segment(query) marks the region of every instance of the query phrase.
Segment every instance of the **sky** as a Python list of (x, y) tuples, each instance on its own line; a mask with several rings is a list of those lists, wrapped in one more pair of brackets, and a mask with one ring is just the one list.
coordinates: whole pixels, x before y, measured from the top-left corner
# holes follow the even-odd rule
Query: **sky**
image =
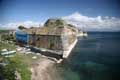
[(120, 31), (120, 1), (118, 0), (0, 0), (0, 29), (4, 29), (5, 28), (7, 29), (14, 28), (12, 29), (17, 28), (18, 25), (32, 26), (37, 26), (41, 25), (49, 18), (62, 18), (66, 20), (67, 22), (75, 25), (80, 28), (84, 28), (86, 30), (100, 31), (104, 30), (109, 31)]

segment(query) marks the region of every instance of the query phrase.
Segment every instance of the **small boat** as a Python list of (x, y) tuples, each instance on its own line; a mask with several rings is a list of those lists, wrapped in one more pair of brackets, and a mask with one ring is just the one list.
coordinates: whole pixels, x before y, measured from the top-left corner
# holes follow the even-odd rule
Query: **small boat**
[(88, 36), (87, 32), (81, 32), (83, 31), (79, 32), (78, 37), (82, 37), (80, 36), (84, 37), (87, 37)]
[(84, 31), (83, 36), (87, 37), (88, 35), (86, 31), (85, 33)]

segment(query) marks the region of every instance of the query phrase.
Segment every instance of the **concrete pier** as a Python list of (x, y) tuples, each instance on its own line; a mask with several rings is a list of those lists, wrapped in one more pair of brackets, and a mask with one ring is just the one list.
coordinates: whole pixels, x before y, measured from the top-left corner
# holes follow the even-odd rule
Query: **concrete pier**
[(77, 38), (69, 47), (67, 50), (63, 51), (63, 58), (67, 58), (76, 44), (78, 40)]

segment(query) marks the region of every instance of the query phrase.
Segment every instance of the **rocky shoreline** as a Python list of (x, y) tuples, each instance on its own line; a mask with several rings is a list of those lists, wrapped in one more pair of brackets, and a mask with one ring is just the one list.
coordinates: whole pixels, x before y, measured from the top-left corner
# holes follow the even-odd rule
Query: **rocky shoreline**
[(42, 58), (36, 62), (32, 64), (31, 69), (32, 75), (31, 76), (31, 80), (55, 80), (57, 79), (53, 79), (55, 74), (54, 66), (56, 63), (56, 62), (51, 60), (47, 58)]

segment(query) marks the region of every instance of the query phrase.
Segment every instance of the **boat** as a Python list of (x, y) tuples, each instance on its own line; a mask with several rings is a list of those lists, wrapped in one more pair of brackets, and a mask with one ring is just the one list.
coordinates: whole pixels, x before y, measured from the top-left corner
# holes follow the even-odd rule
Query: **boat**
[(88, 35), (87, 32), (84, 32), (83, 35), (85, 37), (89, 36)]
[(88, 36), (87, 32), (80, 31), (77, 36), (80, 37), (87, 37)]

